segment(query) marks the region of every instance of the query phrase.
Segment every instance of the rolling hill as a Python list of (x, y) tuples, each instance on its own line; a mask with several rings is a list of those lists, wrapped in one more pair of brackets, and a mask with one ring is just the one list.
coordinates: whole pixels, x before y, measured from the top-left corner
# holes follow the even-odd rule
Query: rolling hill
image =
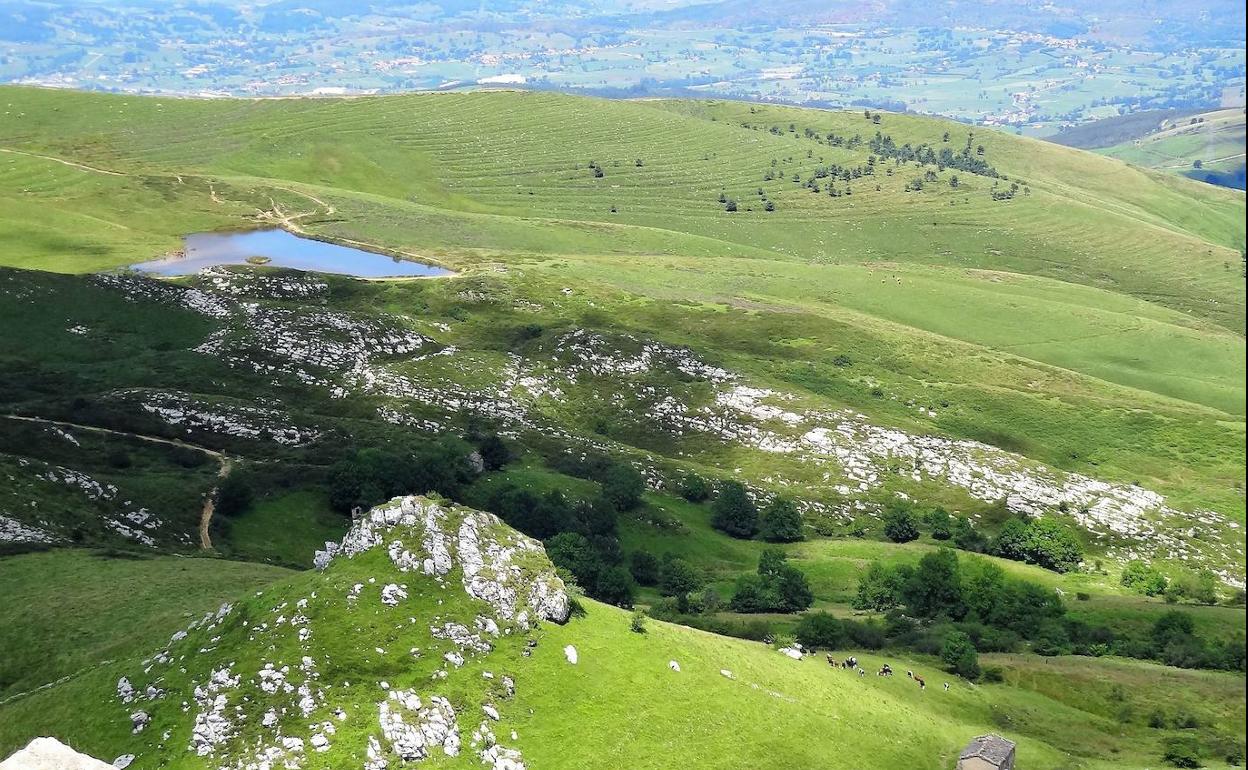
[(1066, 145), (1088, 149), (1144, 167), (1156, 169), (1230, 188), (1244, 189), (1245, 143), (1245, 123), (1243, 107), (1209, 111), (1191, 110), (1159, 110), (1101, 120), (1063, 132), (1050, 140)]
[[(1211, 580), (1212, 600), (1170, 592), (1207, 648), (1242, 654), (1244, 555), (1244, 195), (1082, 151), (935, 119), (871, 111), (844, 113), (720, 101), (617, 101), (506, 91), (335, 99), (201, 100), (0, 88), (0, 537), (0, 576), (24, 605), (3, 610), (0, 652), (60, 634), (64, 650), (45, 662), (25, 651), (0, 682), (0, 754), (48, 732), (104, 760), (135, 753), (135, 767), (397, 765), (412, 719), (438, 722), (435, 765), (506, 767), (512, 748), (532, 767), (815, 766), (837, 751), (850, 767), (946, 767), (972, 734), (1008, 733), (1035, 767), (1153, 767), (1171, 741), (1198, 735), (1211, 763), (1242, 753), (1242, 675), (1128, 660), (1174, 605), (1121, 585), (1128, 564), (1145, 559), (1176, 587)], [(508, 590), (475, 593), (463, 573), (463, 522), (477, 521), (519, 555), (517, 579), (556, 585), (537, 541), (563, 531), (547, 516), (577, 516), (595, 552), (655, 614), (674, 600), (623, 567), (637, 552), (686, 560), (719, 602), (756, 568), (766, 544), (716, 530), (713, 501), (686, 491), (692, 478), (715, 490), (739, 480), (759, 507), (788, 499), (800, 513), (800, 541), (780, 546), (809, 579), (814, 609), (891, 633), (902, 621), (852, 606), (871, 565), (910, 568), (951, 543), (925, 521), (911, 543), (888, 542), (884, 520), (900, 505), (961, 516), (986, 541), (1020, 519), (1057, 521), (1083, 550), (1065, 574), (1002, 558), (973, 556), (1064, 601), (1069, 633), (1110, 633), (1075, 656), (1036, 656), (1034, 638), (978, 643), (1000, 681), (918, 691), (908, 679), (859, 678), (760, 644), (652, 620), (641, 635), (623, 610), (580, 597), (585, 616), (527, 627), (482, 606)], [(243, 264), (162, 280), (125, 267), (180, 251), (188, 233), (268, 228), (451, 268), (448, 278), (371, 281)], [(380, 543), (427, 541), (419, 510), (460, 532), (454, 566), (434, 574)], [(800, 616), (720, 610), (677, 619), (741, 636), (788, 638)], [(938, 646), (837, 651), (942, 678)], [(38, 624), (24, 608), (62, 592), (79, 607), (72, 619)], [(313, 549), (344, 534), (361, 549), (310, 572)], [(404, 497), (351, 524), (350, 510), (436, 488), (456, 502)], [(85, 583), (142, 585), (128, 596), (102, 600)], [(149, 628), (99, 630), (111, 617), (150, 617)], [(119, 678), (155, 698), (119, 702)], [(622, 749), (619, 714), (637, 715)], [(472, 632), (480, 615), (500, 632)]]

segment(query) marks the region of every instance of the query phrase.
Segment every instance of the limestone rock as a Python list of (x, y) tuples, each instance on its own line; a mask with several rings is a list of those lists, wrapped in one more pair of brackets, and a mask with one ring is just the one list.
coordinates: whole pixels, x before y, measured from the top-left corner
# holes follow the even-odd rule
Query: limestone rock
[(24, 748), (15, 753), (0, 764), (0, 770), (115, 770), (114, 766), (80, 753), (51, 737), (41, 737), (33, 740)]

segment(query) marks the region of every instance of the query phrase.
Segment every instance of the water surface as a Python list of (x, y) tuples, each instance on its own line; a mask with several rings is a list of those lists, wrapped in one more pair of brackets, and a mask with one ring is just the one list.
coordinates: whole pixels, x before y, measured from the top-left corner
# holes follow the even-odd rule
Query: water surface
[(212, 266), (249, 264), (248, 259), (267, 258), (266, 266), (373, 278), (450, 275), (452, 271), (440, 267), (346, 246), (300, 237), (280, 228), (242, 232), (202, 233), (188, 235), (185, 239), (184, 255), (172, 256), (133, 265), (134, 270), (168, 276), (190, 275)]

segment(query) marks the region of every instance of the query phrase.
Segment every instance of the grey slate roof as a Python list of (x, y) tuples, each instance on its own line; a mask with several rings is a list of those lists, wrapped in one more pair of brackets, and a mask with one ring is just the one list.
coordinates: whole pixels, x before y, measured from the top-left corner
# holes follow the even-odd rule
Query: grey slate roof
[(981, 758), (994, 764), (999, 765), (1009, 758), (1015, 747), (1015, 743), (996, 735), (985, 735), (974, 738), (960, 754), (960, 759)]

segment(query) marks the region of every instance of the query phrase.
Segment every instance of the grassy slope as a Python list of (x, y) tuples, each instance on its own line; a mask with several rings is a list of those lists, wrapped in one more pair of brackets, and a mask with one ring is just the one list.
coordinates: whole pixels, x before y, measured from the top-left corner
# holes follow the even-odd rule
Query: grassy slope
[(252, 503), (245, 511), (225, 522), (213, 520), (226, 531), (222, 542), (214, 542), (218, 548), (233, 556), (253, 561), (310, 568), (312, 554), (328, 540), (338, 541), (350, 523), (343, 516), (330, 510), (323, 491), (305, 489), (266, 496)]
[(287, 570), (242, 562), (171, 557), (119, 558), (92, 551), (63, 549), (1, 558), (0, 564), (0, 680), (0, 700), (113, 659), (127, 658), (158, 646), (190, 618), (217, 607), (223, 601), (291, 574)]
[(1155, 131), (1135, 140), (1120, 143), (1097, 151), (1103, 154), (1141, 166), (1173, 171), (1189, 171), (1196, 160), (1201, 160), (1205, 169), (1229, 171), (1244, 165), (1245, 139), (1245, 116), (1242, 108), (1209, 112), (1195, 117), (1203, 120), (1195, 125), (1190, 122), (1193, 118), (1186, 117), (1166, 122)]
[[(521, 656), (523, 634), (501, 637), (494, 651), (435, 685), (426, 677), (439, 661), (440, 645), (428, 638), (424, 622), (409, 623), (406, 616), (454, 618), (477, 611), (464, 604), (457, 577), (444, 588), (411, 574), (402, 577), (413, 597), (400, 608), (381, 607), (374, 584), (354, 607), (342, 598), (352, 582), (395, 580), (387, 556), (379, 550), (335, 563), (328, 572), (294, 575), (238, 600), (233, 617), (253, 619), (251, 632), (232, 623), (221, 629), (194, 631), (185, 648), (211, 647), (163, 673), (161, 684), (177, 693), (226, 660), (238, 672), (254, 671), (265, 661), (296, 660), (292, 630), (255, 642), (259, 621), (300, 598), (312, 597), (313, 653), (321, 669), (320, 684), (347, 712), (328, 755), (309, 754), (305, 768), (338, 767), (358, 759), (365, 734), (376, 729), (377, 680), (451, 697), (466, 731), (490, 685), (478, 672), (508, 673), (518, 682), (515, 701), (498, 701), (504, 720), (494, 728), (505, 743), (520, 747), (531, 766), (548, 767), (804, 767), (948, 767), (968, 736), (996, 730), (1018, 740), (1029, 768), (1140, 768), (1154, 766), (1162, 733), (1114, 716), (1125, 703), (1138, 715), (1173, 703), (1166, 689), (1135, 686), (1164, 674), (1158, 667), (1129, 663), (1001, 658), (1013, 683), (973, 687), (956, 682), (947, 694), (938, 685), (945, 678), (928, 659), (859, 653), (868, 668), (889, 661), (897, 670), (915, 669), (937, 685), (922, 693), (907, 679), (860, 678), (828, 667), (820, 658), (792, 661), (761, 645), (651, 621), (644, 636), (629, 632), (626, 612), (587, 601), (588, 615), (561, 627), (544, 625), (532, 657)], [(138, 674), (137, 659), (167, 636), (154, 623), (149, 636), (128, 640), (129, 660), (102, 666), (62, 684), (0, 706), (0, 754), (39, 734), (52, 734), (106, 759), (139, 748), (139, 769), (153, 764), (149, 744), (166, 728), (174, 732), (170, 747), (183, 746), (191, 718), (177, 706), (178, 696), (145, 706), (156, 720), (138, 739), (130, 735), (128, 708), (113, 699), (117, 676)], [(1167, 670), (1164, 675), (1210, 725), (1242, 733), (1243, 708), (1233, 706), (1243, 677)], [(206, 764), (182, 751), (168, 751), (163, 766), (197, 768)], [(91, 606), (82, 619), (100, 624), (114, 616), (106, 603)], [(576, 645), (580, 660), (574, 668), (563, 657), (563, 645)], [(287, 734), (301, 734), (306, 728), (298, 718), (286, 720)], [(630, 720), (629, 743), (617, 739), (623, 714)], [(438, 766), (476, 766), (475, 757), (463, 756)], [(1132, 685), (1110, 704), (1114, 680)], [(404, 651), (415, 644), (427, 652), (415, 661)], [(1060, 686), (1067, 676), (1084, 684), (1080, 689)], [(266, 697), (246, 708), (266, 709)], [(669, 670), (670, 659), (680, 663), (680, 673)]]
[[(859, 114), (705, 102), (608, 102), (545, 94), (418, 95), (369, 99), (200, 102), (5, 88), (9, 114), (0, 117), (0, 146), (79, 161), (128, 176), (95, 173), (28, 156), (5, 155), (0, 193), (19, 215), (1, 218), (0, 261), (76, 272), (132, 262), (175, 247), (186, 230), (248, 224), (245, 213), (268, 207), (270, 197), (287, 212), (319, 210), (311, 195), (336, 207), (333, 216), (303, 220), (312, 231), (424, 253), (462, 267), (500, 260), (521, 269), (535, 291), (579, 284), (619, 311), (618, 322), (720, 355), (754, 375), (817, 392), (893, 422), (902, 418), (889, 406), (864, 397), (873, 380), (904, 402), (939, 397), (963, 407), (924, 427), (1002, 444), (1048, 462), (1122, 480), (1142, 479), (1181, 500), (1235, 512), (1242, 508), (1242, 456), (1244, 291), (1236, 249), (1243, 241), (1243, 196), (1049, 144), (978, 130), (989, 162), (1030, 187), (1033, 195), (1005, 202), (990, 201), (987, 180), (965, 174), (957, 192), (941, 182), (918, 194), (902, 192), (910, 170), (856, 184), (853, 198), (813, 195), (788, 181), (761, 182), (773, 159), (783, 179), (824, 162), (862, 163), (867, 155), (802, 139), (802, 128), (870, 136), (879, 128), (902, 141), (964, 142), (966, 128), (930, 119), (887, 114), (878, 128)], [(723, 304), (747, 310), (731, 325), (742, 333), (727, 341), (693, 310), (674, 320), (636, 298), (708, 308)], [(781, 325), (797, 327), (789, 357), (810, 360), (813, 371), (787, 371), (778, 350), (757, 350)], [(715, 201), (721, 190), (748, 204), (761, 184), (778, 209), (726, 215)], [(864, 363), (851, 384), (818, 368), (845, 347)], [(591, 159), (604, 165), (605, 178), (595, 180), (586, 167)]]

